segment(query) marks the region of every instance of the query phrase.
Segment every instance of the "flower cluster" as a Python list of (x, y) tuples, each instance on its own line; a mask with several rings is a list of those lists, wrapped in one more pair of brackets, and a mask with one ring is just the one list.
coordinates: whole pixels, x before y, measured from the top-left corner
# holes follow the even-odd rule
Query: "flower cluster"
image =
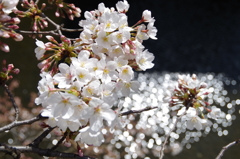
[(38, 88), (41, 95), (35, 100), (36, 104), (40, 104), (44, 107), (42, 115), (49, 117), (48, 124), (53, 127), (57, 126), (64, 131), (69, 130), (72, 132), (80, 130), (79, 135), (74, 139), (90, 145), (100, 145), (104, 139), (101, 130), (105, 120), (111, 129), (121, 124), (117, 113), (114, 109), (120, 110), (121, 106), (116, 106), (118, 99), (129, 95), (131, 91), (137, 92), (140, 84), (134, 80), (134, 70), (145, 70), (153, 67), (153, 63), (154, 55), (146, 50), (142, 44), (143, 40), (150, 38), (155, 39), (157, 30), (153, 25), (155, 20), (151, 16), (151, 12), (147, 10), (143, 12), (142, 18), (132, 27), (128, 26), (126, 13), (129, 7), (127, 0), (116, 3), (117, 10), (105, 7), (103, 3), (99, 4), (98, 9), (90, 12), (86, 11), (84, 15), (86, 19), (79, 22), (79, 25), (83, 27), (83, 31), (80, 34), (80, 38), (73, 42), (65, 37), (61, 37), (62, 43), (59, 43), (51, 37), (46, 37), (52, 42), (44, 43), (37, 40), (35, 52), (38, 59), (45, 60), (39, 65), (42, 70), (41, 78)]
[[(10, 1), (6, 0), (2, 0), (0, 4), (0, 37), (5, 38), (12, 38), (16, 41), (20, 41), (24, 38), (23, 37), (22, 35), (15, 32), (15, 30), (19, 28), (17, 24), (21, 23), (20, 22), (20, 20), (16, 17), (11, 17), (7, 14), (11, 13), (14, 10), (16, 10), (16, 5), (18, 4), (18, 0), (12, 0)], [(9, 52), (9, 50), (10, 50), (8, 45), (0, 41), (0, 49), (5, 52)]]
[(206, 102), (205, 101), (205, 97), (208, 95), (209, 91), (207, 88), (207, 84), (198, 80), (195, 74), (191, 75), (193, 76), (187, 75), (179, 75), (178, 79), (178, 83), (176, 83), (172, 81), (172, 85), (168, 86), (166, 90), (165, 91), (165, 95), (163, 99), (164, 102), (169, 104), (169, 107), (170, 105), (172, 111), (176, 111), (178, 116), (179, 114), (181, 117), (182, 122), (186, 124), (187, 128), (191, 130), (195, 128), (198, 130), (204, 129), (203, 128), (212, 124), (211, 121), (207, 120), (207, 118), (217, 119), (222, 117), (222, 113), (220, 109), (215, 107), (210, 108), (208, 103)]
[(8, 75), (11, 74), (17, 74), (21, 71), (17, 68), (16, 67), (15, 69), (13, 64), (8, 64), (6, 67), (6, 60), (3, 60), (2, 63), (2, 71), (0, 73), (0, 85), (3, 85), (4, 84), (9, 80), (13, 78), (12, 75)]

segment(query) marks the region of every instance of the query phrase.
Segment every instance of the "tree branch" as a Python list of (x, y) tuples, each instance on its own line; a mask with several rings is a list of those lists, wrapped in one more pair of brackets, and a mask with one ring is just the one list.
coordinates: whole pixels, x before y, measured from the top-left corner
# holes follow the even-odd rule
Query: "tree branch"
[(66, 131), (62, 137), (55, 146), (53, 146), (50, 150), (52, 151), (56, 149), (65, 139), (67, 136), (68, 132)]
[(54, 157), (66, 158), (83, 159), (95, 159), (92, 157), (86, 156), (80, 157), (79, 155), (71, 153), (65, 153), (57, 151), (52, 151), (49, 149), (44, 149), (28, 146), (10, 146), (6, 144), (0, 144), (0, 151), (2, 152), (11, 153), (9, 154), (15, 153), (15, 151), (22, 153), (33, 153), (37, 154), (41, 156)]
[(26, 120), (22, 121), (15, 121), (11, 123), (8, 125), (4, 126), (0, 128), (0, 133), (6, 131), (7, 131), (15, 127), (22, 125), (31, 124), (37, 121), (39, 121), (43, 119), (47, 119), (47, 117), (40, 116), (42, 115), (40, 113), (39, 115), (31, 119)]
[(18, 121), (19, 115), (19, 109), (14, 99), (14, 98), (7, 85), (4, 85), (4, 87), (8, 95), (9, 96), (15, 110), (15, 120), (13, 121)]
[(146, 111), (158, 108), (157, 106), (153, 107), (149, 106), (143, 109), (137, 110), (130, 110), (126, 112), (120, 113), (119, 116), (123, 116), (137, 113), (143, 113), (141, 112)]
[(240, 139), (237, 140), (232, 142), (222, 148), (222, 149), (216, 158), (217, 159), (221, 159), (221, 158), (226, 150), (232, 146), (237, 144), (240, 143)]
[(29, 145), (29, 146), (38, 147), (38, 145), (41, 143), (39, 142), (43, 142), (42, 141), (55, 127), (51, 128), (53, 127), (50, 127), (47, 129), (39, 136), (30, 144)]

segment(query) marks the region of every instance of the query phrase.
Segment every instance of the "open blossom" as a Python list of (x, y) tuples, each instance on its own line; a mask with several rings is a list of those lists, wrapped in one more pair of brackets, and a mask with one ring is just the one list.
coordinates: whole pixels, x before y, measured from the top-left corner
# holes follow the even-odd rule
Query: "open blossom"
[(144, 51), (139, 53), (136, 57), (136, 61), (140, 69), (144, 71), (147, 69), (151, 68), (155, 65), (151, 62), (154, 60), (154, 56), (151, 52), (150, 54), (147, 50)]
[(147, 10), (145, 10), (142, 15), (143, 21), (147, 22), (151, 22), (153, 19), (151, 16), (151, 11)]
[(127, 1), (125, 0), (123, 1), (118, 1), (116, 5), (116, 7), (118, 11), (118, 12), (122, 13), (126, 13), (128, 11), (129, 7), (129, 5)]
[(196, 109), (190, 107), (186, 112), (186, 113), (187, 114), (182, 117), (182, 121), (186, 123), (187, 128), (191, 130), (194, 128), (198, 129), (196, 130), (201, 130), (203, 127), (202, 123), (206, 121), (203, 121), (197, 114)]
[(105, 119), (109, 124), (109, 126), (114, 119), (115, 119), (116, 115), (113, 110), (112, 110), (110, 105), (109, 105), (103, 101), (97, 98), (91, 98), (93, 99), (89, 102), (89, 106), (94, 110), (93, 114), (88, 114), (88, 116), (91, 116), (90, 121), (90, 126), (91, 130), (95, 131), (95, 132), (99, 131), (100, 127), (101, 129), (103, 125), (103, 119)]
[(3, 12), (7, 14), (11, 13), (13, 9), (16, 9), (16, 5), (18, 4), (19, 0), (2, 0), (1, 2), (3, 6)]
[(221, 113), (222, 113), (220, 108), (212, 107), (212, 109), (210, 113), (208, 113), (208, 117), (213, 119), (217, 119), (221, 117)]
[(75, 141), (80, 141), (89, 145), (96, 146), (100, 146), (103, 141), (104, 143), (104, 138), (102, 133), (101, 132), (101, 131), (96, 132), (91, 130), (90, 127), (86, 127), (84, 128), (79, 131), (80, 133), (76, 136)]
[(59, 66), (60, 73), (56, 74), (53, 78), (58, 84), (58, 87), (61, 88), (66, 88), (71, 86), (73, 81), (74, 80), (76, 75), (75, 73), (76, 71), (73, 66), (70, 66), (70, 67), (66, 64), (65, 63), (61, 63)]
[(38, 60), (41, 59), (46, 51), (46, 49), (45, 51), (46, 47), (43, 42), (36, 39), (36, 45), (39, 47), (35, 48), (35, 50), (36, 56)]

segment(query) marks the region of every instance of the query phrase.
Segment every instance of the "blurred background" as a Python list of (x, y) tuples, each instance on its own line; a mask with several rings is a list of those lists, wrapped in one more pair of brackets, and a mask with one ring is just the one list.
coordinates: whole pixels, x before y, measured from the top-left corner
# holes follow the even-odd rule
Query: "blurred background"
[[(211, 74), (216, 76), (221, 72), (224, 88), (228, 92), (227, 96), (231, 99), (229, 102), (237, 101), (239, 97), (240, 63), (240, 1), (234, 0), (204, 0), (200, 1), (194, 0), (190, 1), (184, 0), (137, 0), (128, 0), (130, 8), (127, 14), (129, 18), (129, 26), (135, 24), (141, 17), (143, 11), (147, 9), (151, 11), (153, 16), (156, 20), (155, 25), (158, 30), (158, 40), (148, 40), (144, 42), (145, 47), (155, 55), (155, 65), (153, 69), (147, 71), (149, 74), (158, 72), (159, 74), (177, 72), (184, 73)], [(16, 42), (9, 39), (4, 41), (10, 45), (11, 53), (0, 52), (0, 61), (6, 59), (8, 63), (12, 63), (22, 72), (14, 77), (20, 82), (19, 87), (16, 87), (14, 94), (20, 97), (23, 107), (28, 105), (34, 96), (32, 93), (37, 93), (37, 83), (40, 78), (37, 66), (38, 61), (36, 60), (34, 51), (36, 42), (29, 37), (24, 36), (24, 42)], [(215, 158), (220, 151), (222, 147), (235, 140), (240, 137), (240, 130), (239, 126), (240, 118), (238, 105), (236, 105), (234, 112), (231, 113), (236, 116), (236, 120), (233, 120), (231, 126), (227, 128), (228, 134), (219, 136), (217, 131), (209, 133), (206, 137), (201, 137), (199, 141), (193, 143), (188, 150), (185, 146), (182, 152), (176, 156), (166, 155), (165, 158), (181, 158), (188, 159), (199, 158), (210, 159)], [(118, 0), (86, 1), (72, 1), (76, 6), (81, 8), (82, 12), (97, 9), (99, 2), (104, 2), (106, 7), (114, 7)], [(239, 146), (235, 146), (227, 150), (222, 159), (233, 158), (240, 158)], [(54, 18), (54, 20), (65, 24), (66, 28), (78, 28), (79, 19), (72, 21), (67, 20), (63, 21), (59, 18)], [(24, 26), (28, 21), (21, 22), (22, 28), (29, 29), (29, 26)], [(67, 34), (71, 37), (78, 37), (79, 34)], [(55, 11), (50, 11), (47, 15), (53, 15)], [(0, 101), (2, 107), (4, 102)], [(156, 157), (150, 155), (152, 159)], [(40, 40), (46, 40), (44, 37)]]

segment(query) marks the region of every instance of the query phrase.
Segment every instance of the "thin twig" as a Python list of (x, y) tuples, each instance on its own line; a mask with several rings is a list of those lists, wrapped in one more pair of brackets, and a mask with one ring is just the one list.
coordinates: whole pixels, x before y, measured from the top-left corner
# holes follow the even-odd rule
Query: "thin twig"
[(43, 31), (32, 31), (18, 30), (14, 30), (18, 33), (27, 34), (49, 34), (57, 36), (60, 34), (58, 34), (57, 32), (56, 34), (57, 30)]
[(0, 128), (0, 133), (6, 131), (8, 131), (13, 128), (19, 126), (28, 124), (28, 125), (33, 123), (37, 121), (39, 121), (43, 119), (47, 119), (47, 117), (40, 116), (42, 115), (40, 113), (39, 115), (31, 119), (26, 120), (22, 121), (15, 121), (7, 125)]
[(79, 28), (80, 29), (71, 29), (65, 28), (61, 28), (62, 31), (71, 32), (79, 32), (84, 30)]
[(14, 152), (15, 151), (17, 151), (21, 153), (33, 153), (37, 154), (41, 156), (54, 157), (62, 158), (66, 158), (83, 159), (95, 159), (92, 157), (86, 156), (82, 156), (82, 157), (76, 154), (71, 153), (67, 153), (56, 151), (52, 151), (49, 149), (44, 149), (28, 146), (12, 146), (4, 144), (0, 144), (0, 152), (10, 153), (10, 154)]
[(232, 146), (238, 144), (240, 141), (240, 139), (237, 140), (232, 142), (222, 148), (222, 149), (216, 158), (217, 159), (221, 159), (221, 158), (226, 150)]
[(18, 121), (19, 115), (19, 109), (14, 99), (14, 98), (7, 85), (4, 85), (4, 87), (8, 95), (9, 96), (15, 110), (15, 120), (13, 121)]
[(146, 111), (158, 108), (157, 106), (153, 107), (150, 106), (143, 109), (137, 110), (130, 110), (126, 112), (120, 113), (119, 116), (123, 116), (137, 113), (143, 113), (141, 112)]
[(61, 34), (62, 36), (61, 28), (62, 27), (53, 21), (43, 13), (41, 13), (42, 18), (43, 17), (53, 25), (55, 26), (60, 36)]
[(177, 118), (175, 122), (174, 125), (170, 130), (168, 134), (166, 135), (163, 145), (161, 146), (159, 159), (162, 159), (164, 155), (164, 150), (168, 140), (171, 134), (176, 127), (177, 124), (181, 118), (185, 113), (180, 116), (178, 117)]
[(50, 127), (48, 128), (40, 135), (30, 144), (29, 145), (29, 146), (38, 147), (38, 146), (42, 141), (55, 127)]
[(68, 132), (66, 131), (62, 137), (55, 146), (54, 146), (49, 150), (53, 151), (54, 150), (66, 139)]

